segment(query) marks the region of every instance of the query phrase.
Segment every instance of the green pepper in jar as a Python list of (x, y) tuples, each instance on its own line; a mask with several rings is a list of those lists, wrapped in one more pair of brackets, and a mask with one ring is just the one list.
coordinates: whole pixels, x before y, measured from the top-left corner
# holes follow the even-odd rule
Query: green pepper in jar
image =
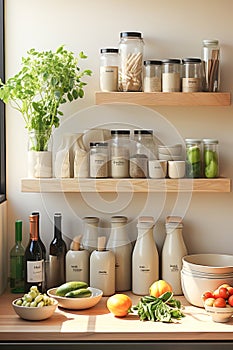
[(193, 147), (189, 147), (187, 151), (187, 159), (191, 164), (200, 162), (201, 161), (201, 157), (200, 148), (197, 146), (191, 146)]

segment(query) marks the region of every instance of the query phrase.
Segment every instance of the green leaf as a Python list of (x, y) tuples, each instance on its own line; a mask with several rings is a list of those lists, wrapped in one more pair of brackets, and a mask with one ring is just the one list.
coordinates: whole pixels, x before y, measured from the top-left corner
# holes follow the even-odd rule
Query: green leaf
[(72, 93), (73, 98), (76, 99), (79, 97), (78, 91), (77, 90), (73, 90)]
[(69, 102), (73, 101), (73, 97), (71, 93), (69, 91), (67, 95), (69, 101), (71, 101)]
[(82, 59), (86, 59), (87, 57), (83, 52), (82, 50), (79, 54), (79, 57)]

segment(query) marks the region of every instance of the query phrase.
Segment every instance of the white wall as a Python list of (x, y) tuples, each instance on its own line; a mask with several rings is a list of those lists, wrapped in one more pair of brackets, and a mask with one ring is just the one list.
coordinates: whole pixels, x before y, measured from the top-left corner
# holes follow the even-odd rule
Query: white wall
[[(152, 109), (130, 106), (94, 106), (94, 92), (99, 90), (98, 74), (99, 62), (99, 48), (118, 45), (120, 31), (129, 30), (141, 31), (144, 35), (145, 47), (145, 58), (196, 57), (201, 55), (202, 40), (206, 38), (218, 38), (221, 44), (222, 54), (221, 69), (222, 91), (233, 91), (233, 23), (232, 19), (233, 7), (233, 0), (198, 0), (194, 1), (180, 0), (173, 1), (153, 0), (117, 0), (65, 0), (6, 0), (6, 75), (10, 76), (16, 73), (20, 65), (21, 57), (25, 55), (27, 50), (33, 47), (39, 50), (56, 48), (62, 44), (76, 53), (82, 50), (88, 55), (88, 60), (80, 62), (81, 67), (93, 69), (92, 79), (87, 78), (88, 83), (84, 99), (64, 107), (65, 115), (62, 121), (62, 127), (55, 138), (55, 145), (63, 131), (81, 132), (87, 128), (95, 126), (108, 126), (116, 122), (123, 126), (153, 128), (158, 135), (173, 140), (175, 133), (181, 137), (218, 138), (220, 143), (221, 175), (233, 178), (232, 132), (233, 128), (232, 107), (161, 107)], [(154, 236), (160, 249), (164, 239), (164, 220), (167, 215), (175, 214), (184, 216), (184, 237), (190, 253), (203, 252), (233, 253), (232, 243), (233, 215), (233, 193), (218, 193), (185, 195), (169, 194), (139, 195), (125, 194), (118, 197), (109, 194), (104, 196), (79, 194), (38, 194), (20, 193), (20, 179), (27, 176), (27, 135), (21, 115), (7, 106), (7, 170), (8, 181), (7, 185), (8, 207), (8, 246), (12, 246), (14, 238), (14, 221), (20, 217), (24, 222), (24, 243), (28, 242), (28, 216), (32, 210), (40, 210), (42, 218), (41, 228), (43, 241), (48, 245), (52, 236), (52, 220), (54, 211), (63, 211), (63, 226), (65, 235), (70, 238), (81, 232), (81, 218), (86, 215), (96, 215), (103, 219), (101, 226), (106, 226), (111, 216), (117, 213), (127, 215), (131, 222), (129, 229), (132, 236), (136, 234), (134, 218), (142, 214), (153, 215), (159, 221)]]

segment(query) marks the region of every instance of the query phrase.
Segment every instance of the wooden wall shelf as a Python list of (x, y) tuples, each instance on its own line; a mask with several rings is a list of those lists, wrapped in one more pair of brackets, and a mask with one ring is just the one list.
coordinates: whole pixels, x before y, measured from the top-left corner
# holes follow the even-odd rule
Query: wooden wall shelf
[(160, 92), (155, 93), (139, 92), (96, 92), (95, 94), (96, 104), (119, 103), (126, 103), (142, 105), (149, 106), (229, 106), (231, 103), (231, 96), (229, 92), (210, 93), (206, 92), (187, 93), (179, 92), (172, 93)]
[(91, 193), (98, 192), (104, 193), (125, 192), (144, 193), (151, 192), (231, 192), (231, 180), (228, 178), (204, 179), (205, 178), (197, 179), (150, 179), (133, 179), (129, 178), (121, 179), (114, 179), (110, 178), (106, 179), (74, 178), (59, 179), (55, 178), (37, 179), (32, 179), (26, 178), (21, 180), (21, 192), (29, 192), (66, 193), (75, 193), (87, 192)]

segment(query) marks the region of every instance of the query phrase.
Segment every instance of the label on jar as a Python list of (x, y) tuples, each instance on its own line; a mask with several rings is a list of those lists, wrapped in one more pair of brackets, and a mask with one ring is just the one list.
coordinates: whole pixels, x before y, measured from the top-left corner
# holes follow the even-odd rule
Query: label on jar
[(144, 92), (161, 92), (161, 78), (157, 77), (145, 77), (144, 80)]
[(118, 91), (118, 66), (101, 66), (100, 69), (100, 89), (103, 91)]
[(33, 282), (37, 283), (38, 282), (42, 282), (43, 280), (43, 264), (44, 260), (41, 260), (37, 261), (27, 261), (27, 282), (29, 283), (33, 283)]
[(113, 177), (120, 178), (129, 177), (129, 161), (126, 159), (122, 157), (112, 157), (111, 162), (111, 176)]
[(179, 92), (180, 90), (180, 74), (175, 72), (173, 73), (163, 73), (162, 76), (162, 91), (165, 92)]
[(201, 90), (201, 79), (199, 78), (183, 78), (182, 81), (182, 91), (185, 92), (197, 92)]
[(108, 158), (106, 154), (102, 153), (97, 153), (99, 154), (91, 154), (90, 157), (90, 177), (94, 177), (95, 178), (100, 177), (98, 178), (104, 177), (108, 177)]

